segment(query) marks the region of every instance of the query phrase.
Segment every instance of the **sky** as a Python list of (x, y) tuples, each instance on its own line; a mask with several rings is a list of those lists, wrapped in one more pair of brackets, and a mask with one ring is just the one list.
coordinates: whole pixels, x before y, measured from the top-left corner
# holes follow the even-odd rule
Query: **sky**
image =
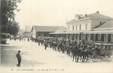
[(16, 12), (16, 21), (18, 22), (22, 29), (23, 28), (26, 26), (41, 25), (45, 26), (49, 25), (56, 26), (66, 26), (66, 22), (74, 18), (76, 14), (86, 14), (95, 13), (96, 11), (100, 11), (100, 13), (105, 15), (113, 17), (113, 0), (23, 0), (19, 5), (20, 11), (18, 12)]

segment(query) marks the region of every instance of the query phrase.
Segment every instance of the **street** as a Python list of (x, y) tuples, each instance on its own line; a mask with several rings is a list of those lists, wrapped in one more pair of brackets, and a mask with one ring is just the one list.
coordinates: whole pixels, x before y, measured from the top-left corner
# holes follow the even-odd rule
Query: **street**
[[(50, 48), (44, 49), (44, 46), (38, 46), (38, 43), (37, 43), (30, 41), (29, 42), (25, 40), (20, 41), (18, 40), (14, 41), (16, 40), (8, 40), (10, 46), (15, 46), (17, 47), (12, 47), (16, 49), (13, 49), (13, 53), (11, 49), (10, 53), (11, 51), (11, 56), (9, 52), (8, 57), (8, 61), (5, 61), (10, 63), (7, 63), (8, 67), (7, 66), (6, 65), (2, 67), (4, 68), (6, 67), (5, 71), (8, 69), (10, 72), (11, 70), (12, 72), (11, 68), (12, 70), (13, 68), (13, 72), (14, 71), (17, 71), (19, 68), (19, 71), (24, 71), (22, 72), (26, 71), (33, 72), (31, 71), (36, 72), (38, 72), (36, 71), (43, 73), (43, 72), (47, 72), (64, 73), (76, 73), (74, 72), (79, 73), (111, 73), (113, 72), (112, 69), (113, 63), (111, 62), (103, 62), (87, 63), (79, 63), (73, 62), (71, 57), (70, 57), (65, 54), (63, 54), (59, 52), (55, 51)], [(16, 67), (16, 58), (15, 56), (18, 50), (21, 50), (22, 61), (21, 66), (20, 68)], [(4, 71), (5, 70), (1, 71), (0, 72), (0, 73)]]

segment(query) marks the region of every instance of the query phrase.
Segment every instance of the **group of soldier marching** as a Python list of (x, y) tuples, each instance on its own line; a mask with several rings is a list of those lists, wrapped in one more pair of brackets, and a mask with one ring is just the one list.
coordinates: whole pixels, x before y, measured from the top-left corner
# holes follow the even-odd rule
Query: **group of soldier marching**
[(80, 62), (87, 62), (93, 60), (91, 61), (96, 60), (102, 60), (100, 59), (111, 57), (112, 51), (111, 52), (112, 48), (107, 48), (101, 44), (96, 44), (96, 43), (92, 41), (82, 40), (67, 40), (65, 39), (51, 38), (42, 39), (38, 38), (40, 39), (35, 39), (35, 42), (39, 43), (37, 44), (39, 45), (43, 45), (45, 47), (45, 51), (48, 47), (53, 49), (53, 50), (61, 52), (66, 54), (70, 56), (71, 58), (72, 56), (73, 61)]

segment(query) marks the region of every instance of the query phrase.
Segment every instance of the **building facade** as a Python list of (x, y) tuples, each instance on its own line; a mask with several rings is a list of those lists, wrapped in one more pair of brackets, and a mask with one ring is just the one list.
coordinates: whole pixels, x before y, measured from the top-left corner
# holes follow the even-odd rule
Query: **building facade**
[(52, 33), (58, 30), (62, 30), (66, 28), (62, 26), (33, 26), (31, 32), (31, 36), (34, 40), (35, 39), (42, 37), (49, 37), (49, 33)]
[(68, 30), (74, 32), (73, 36), (74, 34), (74, 37), (72, 38), (79, 40), (77, 39), (82, 40), (80, 39), (91, 40), (97, 42), (98, 42), (113, 43), (113, 18), (103, 15), (98, 12), (91, 14), (80, 15), (76, 15), (75, 19), (70, 20), (72, 21), (67, 22)]
[(71, 40), (76, 40), (80, 41), (81, 40), (92, 41), (96, 43), (97, 44), (111, 45), (113, 48), (113, 18), (110, 17), (105, 15), (101, 14), (97, 11), (96, 13), (82, 15), (80, 14), (81, 15), (76, 15), (75, 18), (67, 22), (67, 27), (68, 27), (66, 31), (65, 32), (61, 32), (57, 33), (57, 32), (52, 34), (52, 35), (56, 35), (57, 38), (62, 37), (64, 38), (62, 39)]
[(68, 23), (67, 21), (68, 30), (75, 31), (88, 31), (95, 30), (95, 28), (97, 28), (106, 23), (108, 23), (108, 22), (113, 20), (113, 18), (100, 14), (98, 11), (96, 13), (90, 14), (80, 15), (76, 15), (74, 19), (69, 21)]

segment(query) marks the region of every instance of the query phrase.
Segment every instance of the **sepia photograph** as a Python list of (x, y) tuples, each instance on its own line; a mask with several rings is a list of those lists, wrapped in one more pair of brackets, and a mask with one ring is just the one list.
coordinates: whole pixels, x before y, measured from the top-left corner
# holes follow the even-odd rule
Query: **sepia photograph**
[(113, 19), (113, 0), (0, 0), (0, 73), (27, 73), (25, 72), (34, 73), (113, 73)]

